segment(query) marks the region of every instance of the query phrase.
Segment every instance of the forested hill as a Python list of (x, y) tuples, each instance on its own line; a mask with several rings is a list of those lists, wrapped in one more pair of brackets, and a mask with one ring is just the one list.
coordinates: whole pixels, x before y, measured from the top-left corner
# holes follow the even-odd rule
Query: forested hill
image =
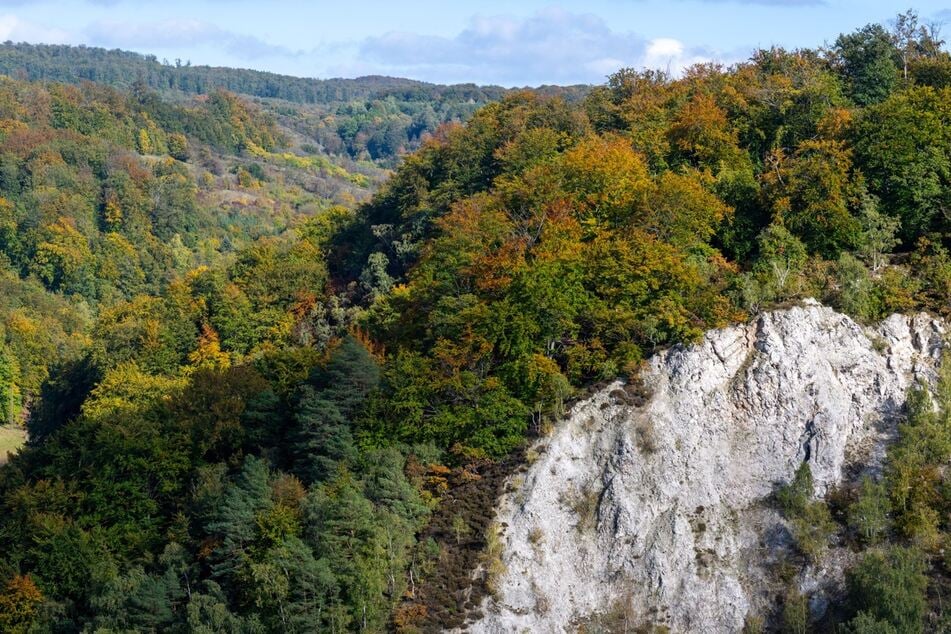
[(153, 90), (176, 90), (191, 94), (207, 93), (218, 87), (251, 96), (310, 104), (382, 98), (391, 95), (423, 101), (447, 99), (483, 103), (500, 98), (509, 90), (498, 86), (481, 87), (471, 84), (444, 86), (402, 78), (371, 76), (352, 79), (324, 79), (302, 78), (255, 70), (191, 65), (177, 60), (175, 65), (161, 62), (155, 56), (126, 51), (80, 46), (16, 43), (6, 42), (0, 46), (0, 73), (32, 80), (49, 80), (70, 83), (90, 81), (128, 88), (140, 80)]
[[(376, 160), (392, 166), (397, 155), (417, 148), (422, 137), (444, 123), (465, 121), (480, 107), (515, 91), (501, 87), (466, 84), (444, 86), (400, 78), (373, 76), (350, 79), (323, 79), (301, 78), (254, 70), (201, 66), (178, 62), (174, 64), (160, 62), (155, 56), (123, 51), (81, 46), (8, 43), (0, 44), (0, 73), (16, 78), (74, 83), (89, 81), (106, 84), (122, 89), (150, 89), (166, 95), (201, 95), (220, 89), (265, 100), (262, 106), (284, 117), (286, 123), (310, 138), (315, 147), (329, 154), (347, 154), (351, 158)], [(586, 86), (541, 86), (532, 90), (542, 95), (562, 97), (570, 101), (580, 101), (590, 88)]]

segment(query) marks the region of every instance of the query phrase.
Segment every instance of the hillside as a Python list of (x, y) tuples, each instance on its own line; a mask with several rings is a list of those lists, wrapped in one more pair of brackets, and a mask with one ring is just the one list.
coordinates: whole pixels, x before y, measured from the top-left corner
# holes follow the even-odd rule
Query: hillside
[[(936, 322), (951, 315), (951, 60), (927, 28), (895, 32), (872, 24), (817, 50), (762, 50), (736, 66), (695, 65), (678, 79), (655, 71), (622, 70), (578, 100), (517, 90), (419, 138), (417, 151), (385, 153), (372, 161), (328, 154), (304, 109), (218, 90), (199, 95), (12, 79), (0, 81), (0, 316), (0, 405), (5, 419), (25, 420), (31, 442), (0, 471), (0, 631), (431, 632), (463, 626), (472, 609), (511, 590), (492, 503), (510, 473), (544, 461), (529, 443), (586, 422), (563, 417), (570, 402), (609, 382), (626, 381), (630, 403), (646, 402), (651, 368), (727, 328), (812, 296), (862, 325), (924, 311)], [(854, 553), (845, 588), (822, 618), (809, 609), (815, 588), (791, 584), (770, 611), (748, 611), (749, 627), (846, 627), (855, 632), (910, 632), (943, 627), (951, 511), (948, 377), (933, 369), (919, 385), (905, 366), (878, 381), (897, 406), (883, 470), (839, 494), (819, 498), (831, 476), (804, 462), (770, 500), (790, 531), (782, 578), (801, 580), (829, 547), (846, 543)], [(821, 323), (808, 353), (754, 366), (795, 371), (822, 351), (859, 347), (871, 367), (881, 371), (887, 339), (831, 340)], [(673, 418), (639, 441), (685, 466)], [(836, 408), (877, 393), (864, 379), (838, 387)], [(796, 455), (791, 444), (764, 477), (788, 478)], [(596, 516), (601, 503), (584, 494), (572, 503), (579, 517)], [(666, 624), (649, 604), (636, 619), (650, 627)], [(379, 166), (399, 157), (399, 164), (383, 183)], [(798, 438), (802, 421), (779, 417)], [(781, 403), (783, 394), (763, 394), (762, 403)], [(665, 471), (643, 477), (672, 483)], [(787, 389), (764, 379), (764, 391)]]
[(96, 315), (138, 304), (144, 309), (158, 295), (205, 268), (226, 268), (254, 244), (259, 253), (286, 256), (302, 247), (288, 243), (310, 221), (335, 205), (349, 205), (366, 196), (382, 171), (349, 164), (351, 172), (324, 157), (286, 152), (287, 135), (271, 118), (230, 93), (216, 92), (206, 98), (173, 105), (150, 93), (131, 95), (93, 84), (78, 87), (0, 79), (0, 125), (3, 142), (0, 158), (0, 335), (0, 415), (4, 423), (22, 419), (36, 401), (51, 368), (77, 360), (94, 344)]
[[(480, 107), (515, 91), (497, 86), (478, 86), (471, 84), (446, 86), (399, 78), (374, 76), (351, 79), (315, 79), (294, 77), (259, 71), (161, 62), (154, 57), (123, 51), (81, 46), (0, 43), (0, 74), (34, 81), (43, 80), (77, 84), (88, 80), (130, 91), (137, 84), (167, 96), (207, 94), (219, 89), (256, 98), (262, 107), (272, 112), (324, 153), (378, 161), (390, 167), (399, 155), (417, 149), (422, 138), (444, 123), (465, 121)], [(585, 86), (543, 86), (533, 89), (538, 94), (563, 97), (572, 101), (580, 100), (589, 88)]]

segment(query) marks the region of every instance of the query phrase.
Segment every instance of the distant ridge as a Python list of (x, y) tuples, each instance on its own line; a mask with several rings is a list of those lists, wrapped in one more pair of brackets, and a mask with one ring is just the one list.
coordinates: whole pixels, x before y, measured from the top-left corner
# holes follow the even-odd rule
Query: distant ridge
[[(349, 79), (343, 78), (321, 79), (297, 77), (256, 70), (184, 64), (164, 64), (155, 56), (120, 50), (83, 46), (18, 43), (7, 41), (0, 45), (0, 74), (26, 79), (76, 83), (91, 81), (128, 89), (141, 79), (149, 88), (160, 91), (178, 91), (188, 94), (203, 94), (219, 88), (254, 97), (280, 99), (301, 104), (322, 104), (384, 98), (390, 96), (406, 101), (473, 101), (480, 104), (500, 99), (505, 94), (514, 90), (498, 86), (478, 86), (474, 84), (439, 85), (411, 79), (375, 75)], [(532, 90), (546, 94), (559, 95), (571, 100), (578, 99), (588, 92), (588, 86), (541, 86)]]

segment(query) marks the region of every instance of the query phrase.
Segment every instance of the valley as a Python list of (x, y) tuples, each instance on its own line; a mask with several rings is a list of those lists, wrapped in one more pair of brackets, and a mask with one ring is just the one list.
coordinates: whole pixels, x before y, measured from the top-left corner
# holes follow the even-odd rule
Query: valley
[(504, 87), (438, 84), (380, 76), (321, 80), (202, 65), (95, 47), (7, 42), (0, 48), (0, 456), (12, 455), (0, 469), (0, 632), (794, 632), (907, 633), (951, 629), (944, 603), (951, 586), (951, 364), (946, 364), (951, 300), (951, 57), (940, 35), (909, 10), (890, 24), (868, 24), (813, 49), (761, 48), (734, 64), (700, 61), (676, 72), (622, 67), (598, 85)]

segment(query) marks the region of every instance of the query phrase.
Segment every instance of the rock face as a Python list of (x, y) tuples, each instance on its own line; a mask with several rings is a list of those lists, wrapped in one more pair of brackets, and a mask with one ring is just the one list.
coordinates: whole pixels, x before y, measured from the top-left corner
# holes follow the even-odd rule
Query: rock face
[[(708, 333), (703, 342), (690, 348), (676, 347), (652, 359), (638, 388), (615, 383), (572, 408), (571, 415), (533, 449), (538, 456), (525, 473), (514, 477), (497, 510), (502, 561), (489, 566), (494, 595), (482, 605), (482, 617), (467, 628), (473, 632), (562, 632), (597, 623), (611, 631), (612, 623), (667, 625), (672, 632), (734, 632), (742, 629), (746, 615), (763, 612), (775, 599), (776, 585), (770, 562), (790, 541), (782, 519), (764, 502), (779, 483), (788, 482), (803, 460), (810, 463), (818, 496), (856, 469), (879, 466), (909, 386), (933, 380), (943, 344), (945, 325), (929, 316), (893, 316), (876, 327), (866, 328), (824, 306), (808, 300), (802, 306), (766, 314), (753, 322)], [(841, 564), (833, 555), (800, 584), (814, 590), (841, 580)]]

